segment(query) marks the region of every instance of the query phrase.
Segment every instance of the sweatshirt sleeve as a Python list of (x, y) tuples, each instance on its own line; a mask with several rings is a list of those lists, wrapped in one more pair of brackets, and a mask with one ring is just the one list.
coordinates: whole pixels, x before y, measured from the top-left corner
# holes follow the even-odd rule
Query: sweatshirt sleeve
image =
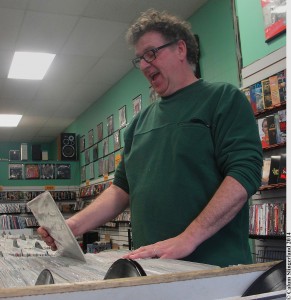
[(213, 132), (215, 148), (215, 153), (218, 165), (221, 171), (223, 176), (230, 176), (234, 178), (243, 185), (247, 192), (249, 197), (256, 192), (261, 183), (261, 175), (263, 162), (262, 149), (256, 122), (251, 106), (244, 94), (240, 90), (235, 87), (230, 85), (226, 85), (222, 89), (216, 109)]

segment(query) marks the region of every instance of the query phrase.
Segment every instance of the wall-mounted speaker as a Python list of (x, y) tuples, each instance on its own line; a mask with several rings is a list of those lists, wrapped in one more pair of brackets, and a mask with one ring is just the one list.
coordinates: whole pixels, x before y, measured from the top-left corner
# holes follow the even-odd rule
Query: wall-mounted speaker
[(60, 145), (60, 156), (61, 160), (76, 160), (77, 158), (77, 148), (76, 137), (75, 133), (61, 133), (60, 140), (61, 138)]

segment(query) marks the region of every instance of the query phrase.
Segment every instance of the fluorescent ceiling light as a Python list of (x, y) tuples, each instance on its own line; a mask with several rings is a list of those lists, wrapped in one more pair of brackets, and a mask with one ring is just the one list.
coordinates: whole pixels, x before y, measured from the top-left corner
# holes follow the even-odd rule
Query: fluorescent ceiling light
[(0, 127), (17, 127), (22, 117), (22, 115), (4, 114), (0, 114)]
[(19, 79), (42, 80), (45, 75), (55, 56), (55, 54), (46, 53), (26, 52), (15, 52), (9, 72), (8, 78)]

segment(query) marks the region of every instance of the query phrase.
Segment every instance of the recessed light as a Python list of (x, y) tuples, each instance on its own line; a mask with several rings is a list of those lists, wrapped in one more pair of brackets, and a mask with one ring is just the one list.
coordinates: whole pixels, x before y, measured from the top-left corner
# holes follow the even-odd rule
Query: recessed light
[(8, 114), (0, 114), (0, 127), (17, 127), (22, 117), (22, 115)]
[(23, 79), (38, 80), (42, 80), (45, 75), (55, 56), (55, 54), (48, 53), (26, 52), (15, 52), (9, 72), (8, 78), (15, 79)]

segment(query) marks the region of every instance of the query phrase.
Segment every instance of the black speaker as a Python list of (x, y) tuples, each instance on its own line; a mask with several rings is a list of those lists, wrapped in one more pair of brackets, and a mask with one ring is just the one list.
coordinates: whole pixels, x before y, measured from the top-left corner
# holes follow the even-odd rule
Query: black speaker
[(33, 145), (32, 146), (32, 160), (33, 160), (37, 161), (42, 160), (42, 154), (41, 145), (39, 144), (35, 144)]
[(61, 155), (61, 160), (76, 160), (77, 158), (77, 152), (76, 137), (75, 133), (61, 133), (61, 149), (60, 147)]

